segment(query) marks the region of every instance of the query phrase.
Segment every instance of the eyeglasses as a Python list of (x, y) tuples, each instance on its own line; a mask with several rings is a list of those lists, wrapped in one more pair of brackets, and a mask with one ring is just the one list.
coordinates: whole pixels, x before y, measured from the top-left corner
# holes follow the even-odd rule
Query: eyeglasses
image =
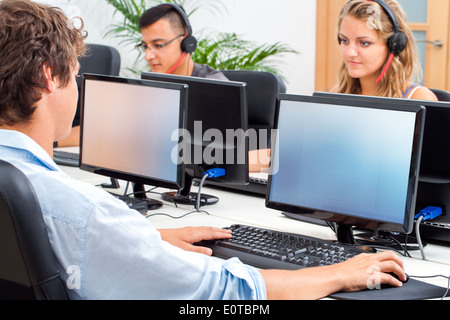
[(167, 46), (171, 44), (171, 43), (179, 38), (184, 36), (184, 34), (180, 34), (182, 35), (179, 35), (173, 39), (167, 42), (160, 44), (155, 44), (147, 45), (146, 43), (142, 42), (137, 45), (136, 44), (136, 49), (140, 50), (141, 52), (145, 53), (147, 49), (152, 50), (157, 50), (155, 51), (161, 50)]

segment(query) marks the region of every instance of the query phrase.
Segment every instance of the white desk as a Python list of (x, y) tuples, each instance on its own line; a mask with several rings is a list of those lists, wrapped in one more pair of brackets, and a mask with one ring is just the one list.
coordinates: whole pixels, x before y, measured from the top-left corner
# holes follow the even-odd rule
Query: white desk
[[(266, 208), (264, 199), (215, 189), (203, 188), (203, 192), (219, 197), (219, 202), (215, 205), (201, 208), (210, 213), (194, 213), (181, 219), (173, 219), (165, 216), (151, 215), (161, 213), (179, 217), (194, 210), (193, 207), (180, 205), (176, 208), (174, 204), (167, 203), (161, 208), (153, 212), (149, 212), (148, 220), (157, 228), (177, 228), (189, 226), (204, 226), (225, 227), (235, 224), (246, 224), (281, 231), (301, 234), (323, 239), (336, 240), (335, 235), (330, 228), (292, 220), (283, 216), (280, 212)], [(406, 271), (409, 275), (422, 276), (443, 275), (450, 276), (450, 246), (430, 245), (424, 248), (428, 261), (423, 261), (419, 252), (410, 252), (412, 258), (403, 258)], [(98, 185), (109, 182), (109, 178), (82, 171), (77, 168), (63, 167), (64, 171), (74, 178), (91, 184)], [(440, 286), (447, 287), (448, 280), (438, 277), (420, 280)], [(109, 190), (123, 195), (126, 183), (121, 181), (121, 190)], [(149, 193), (148, 197), (162, 201), (159, 195)], [(164, 192), (164, 189), (157, 189), (156, 192)]]

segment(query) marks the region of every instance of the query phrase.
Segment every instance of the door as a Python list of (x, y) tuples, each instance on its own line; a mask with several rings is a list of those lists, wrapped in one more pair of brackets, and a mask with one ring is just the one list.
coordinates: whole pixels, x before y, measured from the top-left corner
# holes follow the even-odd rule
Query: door
[[(450, 52), (448, 44), (450, 40), (449, 24), (450, 12), (450, 0), (398, 0), (408, 17), (410, 26), (414, 33), (424, 74), (424, 79), (421, 83), (430, 88), (441, 89), (450, 91)], [(316, 91), (328, 91), (337, 84), (337, 73), (341, 60), (340, 51), (336, 40), (337, 30), (336, 22), (341, 9), (348, 0), (317, 0), (317, 18)]]

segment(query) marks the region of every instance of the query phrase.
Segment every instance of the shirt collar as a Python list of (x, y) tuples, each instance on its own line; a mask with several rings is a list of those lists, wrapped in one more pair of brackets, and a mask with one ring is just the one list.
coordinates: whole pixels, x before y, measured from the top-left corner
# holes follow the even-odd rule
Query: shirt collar
[(42, 166), (44, 166), (53, 171), (60, 171), (59, 167), (56, 164), (47, 152), (38, 144), (32, 139), (28, 136), (22, 133), (17, 131), (0, 129), (0, 146), (3, 146), (17, 150), (21, 150), (29, 156), (22, 156), (25, 157), (30, 157), (37, 162), (40, 162)]

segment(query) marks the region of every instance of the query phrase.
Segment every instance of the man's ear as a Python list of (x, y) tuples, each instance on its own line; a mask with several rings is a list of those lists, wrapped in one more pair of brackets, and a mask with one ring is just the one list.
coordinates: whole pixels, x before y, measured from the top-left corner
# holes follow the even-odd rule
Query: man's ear
[(53, 72), (52, 73), (52, 68), (48, 67), (46, 63), (44, 62), (42, 66), (42, 70), (45, 78), (46, 80), (46, 89), (51, 93), (53, 93), (55, 91), (56, 87), (56, 78), (52, 76)]

